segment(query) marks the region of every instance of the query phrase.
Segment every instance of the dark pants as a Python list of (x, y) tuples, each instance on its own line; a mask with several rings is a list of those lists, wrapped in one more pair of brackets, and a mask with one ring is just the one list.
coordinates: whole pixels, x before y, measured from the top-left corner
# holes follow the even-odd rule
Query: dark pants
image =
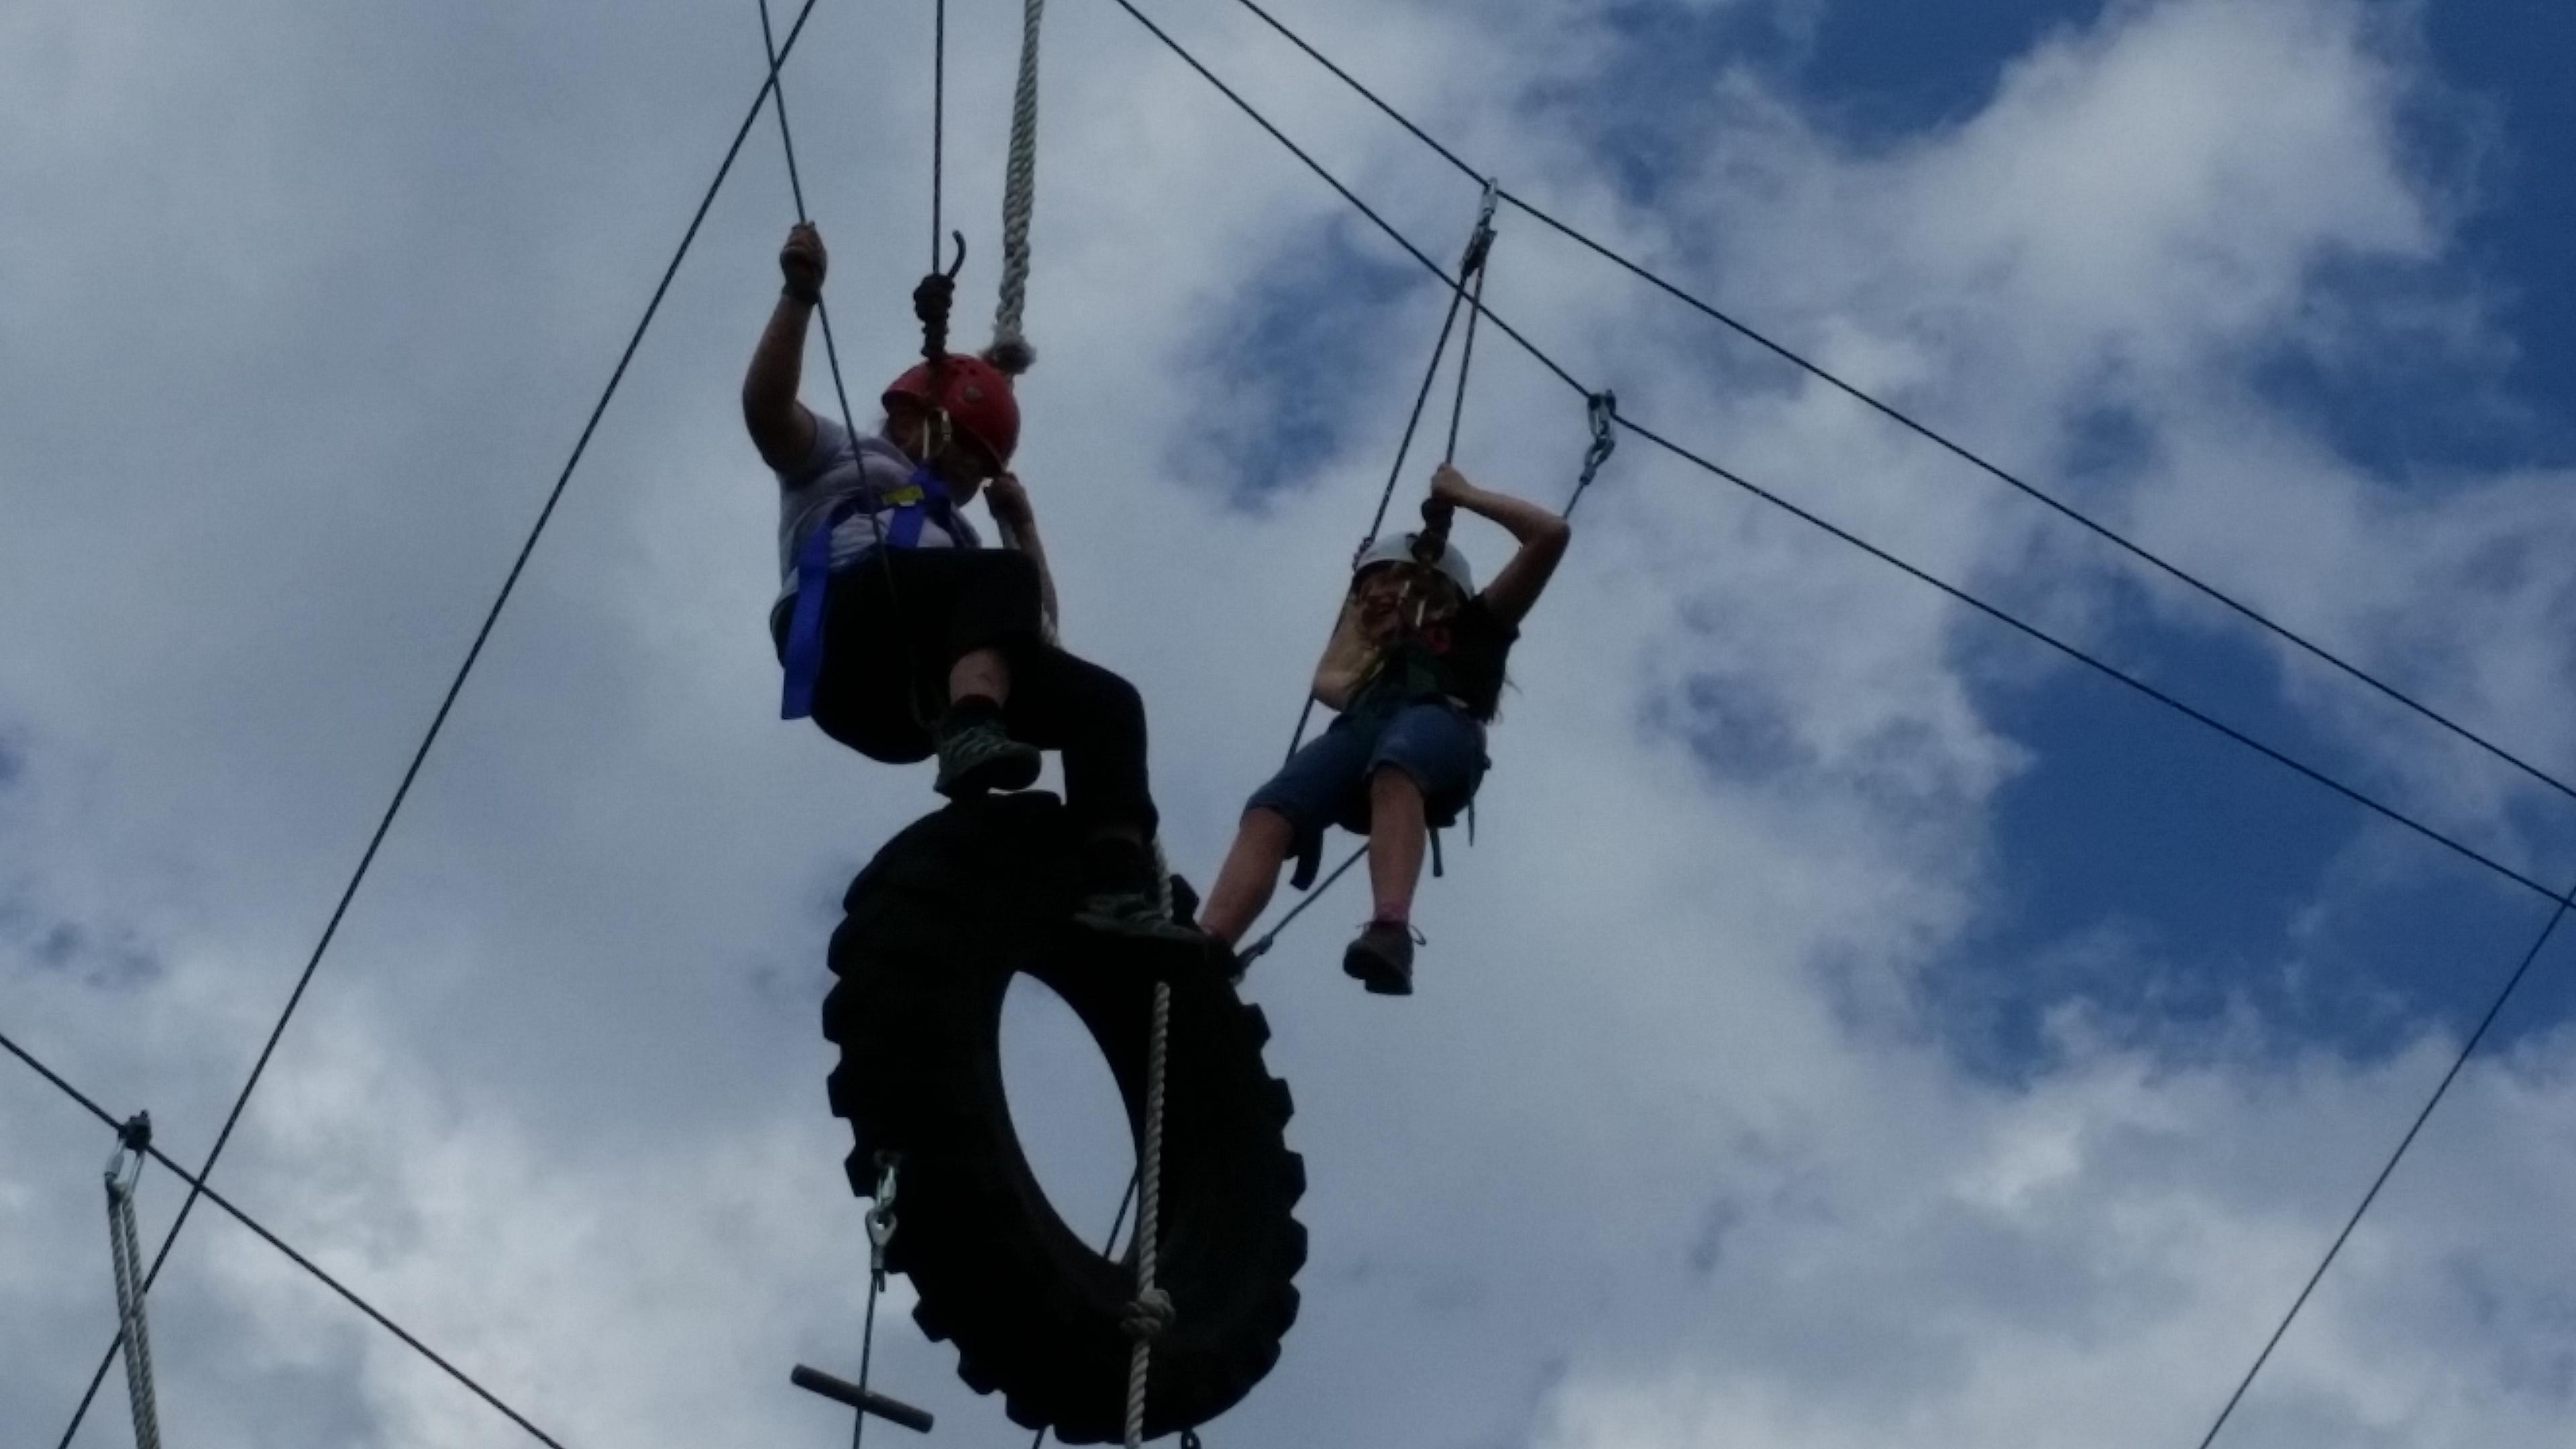
[[(998, 648), (1009, 664), (1011, 685), (1003, 720), (1014, 739), (1063, 753), (1067, 809), (1085, 827), (1137, 827), (1151, 837), (1158, 819), (1148, 788), (1145, 715), (1138, 691), (1118, 675), (1045, 642), (1041, 629), (1041, 591), (1036, 567), (1025, 555), (1005, 550), (894, 549), (864, 558), (831, 577), (825, 614), (823, 660), (812, 711), (816, 723), (830, 736), (875, 761), (913, 763), (934, 753), (928, 725), (946, 709), (949, 672), (958, 659), (981, 648)], [(782, 652), (793, 598), (772, 611), (772, 636)]]

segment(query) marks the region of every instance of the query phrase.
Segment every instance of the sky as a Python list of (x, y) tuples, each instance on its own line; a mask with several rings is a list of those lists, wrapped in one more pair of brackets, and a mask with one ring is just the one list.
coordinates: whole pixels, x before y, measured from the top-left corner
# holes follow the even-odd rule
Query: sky
[[(2550, 912), (2549, 902), (1629, 437), (1584, 502), (1571, 555), (1519, 644), (1475, 840), (1424, 893), (1417, 996), (1365, 997), (1333, 965), (1365, 903), (1329, 898), (1252, 971), (1310, 1177), (1302, 1314), (1278, 1368), (1207, 1442), (1556, 1449), (2195, 1444)], [(0, 15), (0, 797), (0, 1028), (187, 1161), (201, 1158), (764, 73), (752, 5), (78, 6), (38, 0)], [(1283, 17), (1503, 184), (2561, 780), (2573, 778), (2576, 310), (2563, 282), (2576, 16), (2513, 0), (2111, 0), (2107, 3), (1313, 0)], [(823, 951), (848, 876), (933, 798), (926, 770), (875, 766), (774, 715), (775, 504), (735, 405), (794, 203), (766, 125), (722, 191), (214, 1178), (228, 1195), (568, 1445), (834, 1444), (847, 1415), (785, 1385), (793, 1362), (855, 1372), (866, 1239), (824, 1098)], [(1286, 734), (1440, 318), (1439, 287), (1111, 5), (1059, 3), (1048, 16), (1021, 465), (1051, 546), (1069, 644), (1139, 684), (1174, 864), (1203, 883)], [(2576, 804), (1508, 210), (1486, 300), (1631, 417), (2525, 875), (2576, 880)], [(2219, 1441), (2284, 1447), (2556, 1444), (2576, 1393), (2576, 1275), (2556, 1230), (2576, 1208), (2576, 938), (2554, 937)], [(151, 1301), (164, 1432), (197, 1446), (505, 1446), (526, 1436), (233, 1223), (200, 1210)], [(900, 366), (929, 232), (927, 14), (823, 0), (786, 79), (854, 389)], [(0, 1444), (52, 1444), (113, 1328), (95, 1122), (12, 1062), (0, 1092)], [(1426, 250), (1454, 253), (1478, 190), (1235, 7), (1147, 8)], [(1067, 1221), (1106, 1225), (1130, 1166), (1106, 1069), (1043, 988), (1018, 987), (1004, 1026), (1015, 1121)], [(959, 335), (991, 307), (1017, 8), (951, 7), (946, 217), (969, 236)], [(1492, 332), (1480, 336), (1458, 462), (1488, 486), (1561, 503), (1585, 442), (1581, 398)], [(1013, 1430), (910, 1325), (899, 1279), (880, 1323), (875, 1382), (940, 1414), (939, 1442), (1005, 1442)], [(76, 1442), (129, 1441), (114, 1382)], [(140, 1212), (156, 1240), (181, 1196), (154, 1170)]]

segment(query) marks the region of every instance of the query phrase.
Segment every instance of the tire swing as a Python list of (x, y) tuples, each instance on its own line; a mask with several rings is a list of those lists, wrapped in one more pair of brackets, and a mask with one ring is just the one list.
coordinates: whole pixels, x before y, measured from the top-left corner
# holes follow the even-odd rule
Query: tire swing
[[(1055, 795), (1031, 792), (957, 803), (921, 819), (892, 839), (850, 885), (829, 955), (836, 982), (823, 1004), (823, 1033), (842, 1053), (829, 1082), (832, 1111), (850, 1122), (856, 1142), (846, 1165), (855, 1192), (874, 1193), (881, 1153), (900, 1164), (901, 1227), (887, 1246), (886, 1267), (913, 1279), (920, 1331), (958, 1347), (960, 1378), (977, 1393), (1002, 1393), (1010, 1419), (1074, 1445), (1117, 1440), (1125, 1418), (1135, 1250), (1107, 1258), (1060, 1219), (1034, 1177), (1009, 1118), (998, 1049), (1003, 996), (1022, 971), (1056, 990), (1104, 1050), (1141, 1149), (1154, 982), (1129, 945), (1072, 927), (1078, 841)], [(1156, 1282), (1174, 1300), (1174, 1320), (1156, 1339), (1143, 1419), (1147, 1438), (1200, 1426), (1238, 1403), (1275, 1364), (1300, 1302), (1292, 1279), (1306, 1258), (1306, 1232), (1291, 1213), (1305, 1186), (1302, 1159), (1284, 1144), (1291, 1094), (1263, 1063), (1265, 1017), (1213, 973), (1194, 973), (1171, 984)]]

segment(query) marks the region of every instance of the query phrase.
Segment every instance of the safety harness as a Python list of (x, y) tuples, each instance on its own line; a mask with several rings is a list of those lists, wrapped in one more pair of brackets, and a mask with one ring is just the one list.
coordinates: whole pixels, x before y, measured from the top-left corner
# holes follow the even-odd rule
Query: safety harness
[[(944, 483), (927, 465), (915, 465), (904, 484), (891, 488), (868, 483), (837, 502), (800, 543), (795, 559), (796, 589), (785, 650), (781, 718), (809, 718), (822, 666), (828, 591), (834, 571), (831, 561), (832, 538), (844, 521), (860, 513), (885, 513), (882, 546), (898, 549), (918, 548), (924, 525), (934, 523), (963, 547), (978, 547), (981, 541), (959, 512)], [(880, 545), (873, 543), (842, 567), (857, 567), (872, 558)], [(853, 463), (864, 475), (866, 468), (859, 441), (853, 441)]]

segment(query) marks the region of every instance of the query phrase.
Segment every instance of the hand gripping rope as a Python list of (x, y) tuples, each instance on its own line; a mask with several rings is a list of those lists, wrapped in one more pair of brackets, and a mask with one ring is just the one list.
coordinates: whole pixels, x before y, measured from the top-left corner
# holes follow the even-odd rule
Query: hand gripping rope
[[(1473, 276), (1468, 298), (1469, 314), (1455, 386), (1443, 457), (1444, 464), (1454, 464), (1463, 416), (1463, 409), (1478, 322), (1483, 313), (1482, 298), (1487, 272), (1486, 264), (1494, 236), (1493, 222), (1499, 199), (1499, 184), (1489, 177), (1484, 184), (1477, 222), (1461, 265), (1461, 282)], [(1446, 545), (1455, 511), (1454, 506), (1442, 500), (1426, 499), (1422, 511), (1425, 526), (1417, 537), (1414, 556), (1427, 565), (1436, 563)], [(1385, 509), (1382, 502), (1379, 516), (1381, 523)]]
[(105, 1171), (105, 1187), (116, 1292), (137, 1449), (160, 1449), (145, 1308), (142, 1256), (139, 1249), (133, 1199), (149, 1150), (152, 1135), (148, 1114), (137, 1114), (120, 1130), (120, 1142)]

